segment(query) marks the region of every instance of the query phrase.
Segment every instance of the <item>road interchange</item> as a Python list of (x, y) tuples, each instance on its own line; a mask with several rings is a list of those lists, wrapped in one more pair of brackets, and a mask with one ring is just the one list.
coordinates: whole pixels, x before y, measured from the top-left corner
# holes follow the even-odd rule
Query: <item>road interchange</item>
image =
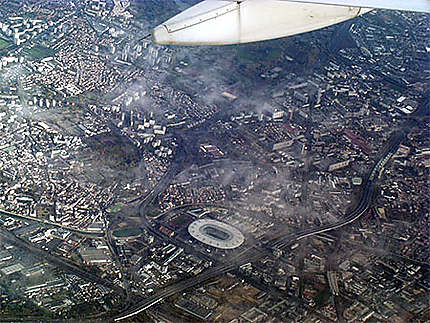
[(127, 319), (139, 314), (167, 298), (175, 294), (231, 271), (242, 265), (258, 260), (269, 254), (272, 249), (283, 249), (292, 243), (308, 237), (337, 229), (350, 224), (358, 220), (369, 208), (375, 188), (376, 181), (373, 174), (378, 171), (388, 162), (387, 157), (393, 155), (398, 149), (400, 144), (405, 138), (405, 133), (394, 133), (389, 140), (387, 145), (382, 154), (371, 170), (363, 186), (363, 191), (359, 202), (355, 208), (341, 221), (320, 227), (302, 231), (268, 241), (264, 244), (263, 248), (259, 247), (251, 247), (234, 259), (234, 261), (227, 264), (221, 264), (208, 269), (196, 276), (178, 282), (165, 287), (155, 294), (116, 317), (113, 321), (118, 322)]

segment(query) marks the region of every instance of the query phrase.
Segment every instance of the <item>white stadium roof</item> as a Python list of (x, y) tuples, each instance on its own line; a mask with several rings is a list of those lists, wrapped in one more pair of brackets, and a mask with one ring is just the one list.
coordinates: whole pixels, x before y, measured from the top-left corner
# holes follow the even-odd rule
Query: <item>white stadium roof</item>
[(197, 220), (191, 223), (188, 228), (188, 231), (192, 237), (203, 243), (217, 248), (224, 249), (233, 249), (239, 247), (244, 241), (244, 236), (239, 230), (232, 226), (228, 224), (216, 220), (208, 219), (200, 219), (202, 220)]

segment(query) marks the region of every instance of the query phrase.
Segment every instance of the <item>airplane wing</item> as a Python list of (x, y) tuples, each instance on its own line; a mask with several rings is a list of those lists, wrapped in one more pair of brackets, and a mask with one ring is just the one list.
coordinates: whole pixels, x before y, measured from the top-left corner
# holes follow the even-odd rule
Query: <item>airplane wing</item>
[(205, 0), (180, 13), (154, 29), (152, 34), (154, 42), (160, 44), (183, 45), (219, 45), (238, 44), (278, 38), (294, 35), (330, 26), (356, 17), (370, 11), (374, 8), (417, 11), (422, 12), (430, 12), (430, 0), (234, 0)]
[(397, 10), (430, 13), (430, 0), (280, 0), (285, 1), (303, 3), (324, 4), (329, 5), (333, 5), (346, 6), (367, 8), (380, 9), (384, 9)]

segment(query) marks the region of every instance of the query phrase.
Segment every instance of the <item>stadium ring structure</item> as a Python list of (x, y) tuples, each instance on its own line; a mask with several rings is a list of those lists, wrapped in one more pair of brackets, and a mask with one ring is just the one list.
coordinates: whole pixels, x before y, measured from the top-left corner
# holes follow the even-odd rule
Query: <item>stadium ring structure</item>
[(242, 233), (237, 229), (232, 226), (220, 221), (209, 219), (202, 219), (192, 222), (188, 227), (188, 231), (192, 237), (203, 243), (208, 245), (214, 247), (221, 249), (233, 249), (239, 247), (244, 241), (244, 237)]

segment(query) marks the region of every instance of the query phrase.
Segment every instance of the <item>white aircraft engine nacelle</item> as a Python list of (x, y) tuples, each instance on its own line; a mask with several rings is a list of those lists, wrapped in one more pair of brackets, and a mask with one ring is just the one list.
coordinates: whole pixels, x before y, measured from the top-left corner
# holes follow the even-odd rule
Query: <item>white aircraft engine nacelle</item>
[(163, 44), (188, 45), (221, 45), (245, 43), (289, 36), (318, 29), (350, 19), (372, 10), (363, 8), (333, 5), (312, 4), (273, 0), (258, 0), (234, 1), (206, 0), (182, 12), (154, 29), (153, 34), (154, 43)]

